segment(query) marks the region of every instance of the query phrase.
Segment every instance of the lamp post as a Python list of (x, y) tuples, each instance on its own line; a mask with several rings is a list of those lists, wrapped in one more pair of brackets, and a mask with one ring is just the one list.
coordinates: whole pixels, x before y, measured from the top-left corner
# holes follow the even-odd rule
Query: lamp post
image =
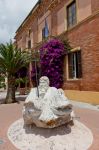
[[(36, 79), (37, 91), (37, 95), (39, 98), (39, 90), (38, 85), (39, 85), (38, 81), (38, 77), (37, 73), (38, 75), (37, 68), (37, 62), (36, 55), (35, 56), (34, 61), (35, 65), (35, 69)], [(34, 50), (34, 54), (36, 54), (36, 51), (37, 50)]]

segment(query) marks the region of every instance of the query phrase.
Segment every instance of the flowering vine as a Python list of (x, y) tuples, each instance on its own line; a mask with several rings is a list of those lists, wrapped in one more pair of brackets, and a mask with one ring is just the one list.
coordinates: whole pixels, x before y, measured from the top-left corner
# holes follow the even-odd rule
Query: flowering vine
[(37, 60), (37, 67), (35, 68), (34, 64), (33, 67), (31, 74), (32, 72), (32, 79), (34, 83), (34, 85), (36, 85), (37, 87), (37, 85), (35, 81), (36, 77), (36, 71), (37, 73), (38, 80), (41, 76), (47, 76), (49, 78), (50, 82), (50, 86), (53, 86), (57, 88), (61, 88), (63, 83), (63, 67), (64, 59), (64, 55), (66, 55), (71, 48), (68, 41), (67, 40), (65, 41), (60, 40), (56, 39), (53, 39), (48, 41), (42, 45), (39, 51), (39, 58), (35, 58), (35, 61), (33, 62), (36, 62), (36, 59), (39, 59), (39, 64)]
[(62, 86), (63, 82), (63, 64), (64, 48), (64, 44), (60, 41), (56, 39), (53, 39), (49, 41), (43, 45), (40, 49), (40, 55), (41, 71), (41, 75), (43, 76), (47, 76), (49, 78), (50, 82), (50, 86), (55, 86), (53, 87), (60, 88)]

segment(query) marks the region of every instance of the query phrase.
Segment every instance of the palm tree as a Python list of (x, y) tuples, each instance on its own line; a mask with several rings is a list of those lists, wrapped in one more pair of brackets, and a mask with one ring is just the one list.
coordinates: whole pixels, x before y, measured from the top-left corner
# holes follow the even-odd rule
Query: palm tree
[(5, 103), (11, 103), (16, 102), (15, 95), (15, 75), (18, 71), (21, 68), (25, 66), (29, 63), (29, 56), (27, 52), (25, 51), (22, 52), (14, 46), (12, 42), (10, 40), (10, 43), (4, 44), (0, 44), (0, 72), (6, 76), (7, 78), (7, 82), (8, 80), (7, 85), (7, 93), (5, 101)]

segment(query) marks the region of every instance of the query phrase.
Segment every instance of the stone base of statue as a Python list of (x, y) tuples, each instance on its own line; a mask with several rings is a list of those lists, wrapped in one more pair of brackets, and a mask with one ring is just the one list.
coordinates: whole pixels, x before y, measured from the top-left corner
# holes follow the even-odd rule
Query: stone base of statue
[[(72, 106), (69, 101), (65, 96), (64, 92), (62, 89), (58, 89), (54, 87), (50, 87), (49, 84), (49, 80), (46, 76), (40, 78), (40, 81), (38, 89), (36, 88), (31, 89), (31, 91), (26, 99), (25, 104), (24, 102), (23, 113), (24, 124), (26, 125), (30, 125), (34, 124), (38, 127), (48, 128), (52, 128), (60, 126), (64, 124), (68, 124), (72, 122), (73, 124), (73, 119), (74, 115), (73, 113)], [(39, 93), (37, 93), (38, 91)], [(37, 95), (39, 94), (39, 96)]]

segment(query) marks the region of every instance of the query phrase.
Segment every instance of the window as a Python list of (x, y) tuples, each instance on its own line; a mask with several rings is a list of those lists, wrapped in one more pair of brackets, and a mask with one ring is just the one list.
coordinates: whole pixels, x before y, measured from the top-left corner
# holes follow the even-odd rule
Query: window
[(28, 34), (29, 38), (31, 34), (31, 29), (29, 29)]
[(19, 51), (22, 52), (22, 48), (19, 48)]
[(45, 39), (45, 26), (42, 30), (42, 40)]
[(48, 37), (49, 36), (49, 32), (48, 25), (46, 19), (45, 20), (45, 26), (42, 30), (42, 40)]
[(28, 43), (28, 49), (31, 49), (31, 40), (29, 40)]
[(45, 26), (42, 30), (42, 40), (48, 37), (49, 36), (49, 32), (46, 28)]
[(68, 63), (69, 77), (71, 79), (81, 78), (82, 76), (82, 72), (81, 59), (81, 51), (77, 51), (75, 52), (69, 53), (68, 56)]
[(69, 28), (76, 24), (77, 20), (76, 19), (76, 2), (74, 0), (67, 8), (67, 24), (68, 28)]

